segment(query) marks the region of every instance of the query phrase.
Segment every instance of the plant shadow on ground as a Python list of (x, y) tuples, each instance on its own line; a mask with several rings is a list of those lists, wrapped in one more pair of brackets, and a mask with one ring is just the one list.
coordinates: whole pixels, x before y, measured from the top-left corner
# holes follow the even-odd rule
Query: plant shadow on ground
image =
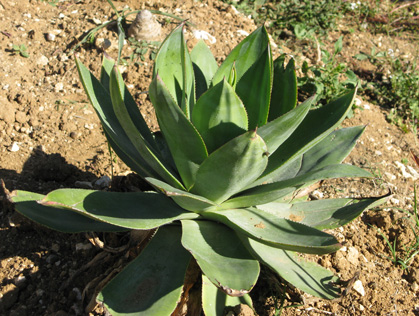
[[(24, 164), (21, 174), (13, 170), (0, 169), (0, 178), (5, 182), (5, 188), (0, 189), (0, 241), (0, 278), (3, 297), (0, 303), (0, 314), (5, 315), (9, 312), (27, 315), (50, 315), (58, 310), (65, 311), (65, 315), (80, 315), (96, 286), (104, 277), (106, 269), (113, 266), (120, 256), (104, 252), (88, 243), (87, 238), (96, 238), (82, 234), (71, 234), (59, 233), (29, 221), (14, 210), (7, 198), (7, 190), (18, 188), (37, 190), (42, 193), (62, 187), (74, 186), (76, 180), (90, 182), (98, 178), (89, 171), (84, 171), (69, 163), (59, 154), (47, 154), (37, 147)], [(106, 240), (107, 245), (119, 246), (122, 239), (126, 244), (126, 234), (105, 234), (99, 235), (101, 239)], [(93, 279), (97, 280), (90, 284), (91, 288), (84, 293), (85, 286)], [(11, 258), (20, 258), (16, 262)], [(92, 261), (96, 263), (88, 265)]]

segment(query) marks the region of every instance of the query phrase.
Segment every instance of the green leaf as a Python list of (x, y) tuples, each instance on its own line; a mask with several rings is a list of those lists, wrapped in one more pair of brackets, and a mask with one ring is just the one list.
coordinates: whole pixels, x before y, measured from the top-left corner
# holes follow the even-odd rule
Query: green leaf
[(313, 147), (330, 134), (343, 120), (351, 108), (352, 103), (356, 93), (356, 89), (349, 93), (315, 110), (310, 111), (300, 125), (288, 139), (270, 156), (268, 165), (262, 176), (253, 185), (257, 185), (265, 182), (269, 182), (275, 179), (276, 174), (282, 172), (281, 167), (286, 168), (287, 164), (291, 162), (296, 157), (303, 154)]
[(260, 136), (257, 135), (255, 131), (251, 131), (233, 139), (212, 153), (201, 165), (197, 173), (195, 186), (192, 188), (191, 192), (205, 197), (216, 203), (220, 203), (240, 191), (258, 178), (265, 168), (267, 164), (266, 145)]
[[(113, 109), (113, 105), (109, 93), (84, 65), (76, 58), (76, 63), (83, 86), (102, 124), (102, 126), (108, 139), (116, 152), (123, 159), (127, 157), (130, 159), (124, 160), (132, 169), (144, 177), (149, 176), (156, 178), (160, 178), (159, 175), (139, 153), (125, 132), (117, 118)], [(169, 183), (174, 186), (181, 188), (183, 187), (175, 177), (175, 176), (169, 173), (162, 177)], [(160, 169), (159, 171), (164, 171), (164, 169)], [(160, 162), (154, 162), (157, 164)]]
[(212, 87), (200, 97), (195, 105), (192, 115), (192, 121), (202, 137), (207, 147), (208, 152), (212, 152), (230, 140), (246, 132), (248, 127), (248, 120), (246, 111), (243, 104), (230, 85), (224, 80)]
[(196, 98), (198, 99), (210, 86), (211, 80), (218, 68), (217, 63), (212, 53), (208, 47), (203, 40), (200, 40), (191, 51), (191, 58), (193, 66), (195, 78), (196, 90)]
[(150, 86), (149, 91), (150, 99), (154, 106), (161, 130), (169, 147), (179, 173), (187, 190), (195, 183), (196, 173), (200, 165), (208, 155), (205, 145), (200, 135), (181, 109), (176, 104), (158, 74), (153, 80)]
[(272, 202), (264, 205), (256, 206), (260, 209), (280, 217), (287, 218), (318, 229), (332, 229), (340, 227), (347, 224), (360, 215), (364, 211), (371, 208), (376, 207), (381, 204), (386, 202), (388, 197), (380, 197), (382, 198), (360, 199), (362, 200), (352, 199), (331, 199), (302, 202), (293, 204)]
[(297, 253), (276, 248), (271, 247), (267, 245), (245, 236), (240, 236), (244, 243), (253, 254), (257, 258), (262, 262), (268, 266), (282, 278), (296, 287), (311, 295), (325, 299), (333, 299), (340, 296), (340, 289), (336, 285), (340, 278), (335, 277), (332, 272), (320, 266), (313, 262), (309, 262), (300, 257)]
[(47, 227), (61, 232), (70, 233), (74, 233), (94, 231), (99, 232), (112, 232), (125, 231), (125, 228), (120, 227), (97, 221), (97, 220), (87, 217), (69, 210), (59, 209), (52, 207), (44, 206), (38, 203), (39, 200), (43, 199), (44, 195), (19, 190), (11, 193), (11, 199), (14, 203), (15, 208), (18, 212), (37, 223)]
[(103, 303), (110, 313), (115, 316), (120, 315), (143, 316), (156, 315), (170, 315), (175, 309), (181, 296), (186, 271), (191, 258), (190, 254), (183, 248), (180, 242), (181, 235), (181, 231), (180, 227), (166, 226), (159, 229), (154, 237), (140, 255), (131, 262), (113, 279), (108, 283), (98, 295), (97, 300)]
[[(121, 75), (117, 72), (117, 77), (118, 81), (125, 104), (130, 117), (137, 129), (148, 143), (155, 149), (158, 149), (158, 147), (154, 140), (153, 136), (139, 109), (137, 104), (124, 83)], [(111, 58), (104, 53), (101, 72), (100, 81), (102, 85), (108, 92), (110, 95), (110, 77), (114, 67), (115, 63)]]
[(249, 120), (249, 129), (253, 129), (265, 125), (268, 119), (272, 85), (272, 61), (270, 45), (268, 44), (263, 53), (259, 57), (241, 77), (238, 76), (238, 69), (236, 70), (237, 78), (236, 92), (243, 102), (247, 112)]
[(226, 294), (222, 291), (217, 288), (205, 275), (202, 275), (202, 304), (204, 312), (206, 316), (215, 316), (224, 315), (225, 309), (227, 307), (232, 308), (240, 304), (245, 304), (252, 307), (252, 300), (250, 295), (246, 294), (240, 297), (233, 297)]
[(170, 35), (166, 38), (160, 47), (155, 60), (153, 75), (154, 79), (158, 74), (166, 86), (170, 94), (174, 99), (177, 105), (181, 108), (189, 119), (195, 99), (194, 73), (191, 58), (185, 42), (183, 30), (184, 30), (184, 23), (182, 23), (172, 31)]
[(307, 114), (313, 104), (314, 98), (308, 98), (305, 102), (281, 116), (261, 127), (258, 129), (258, 133), (264, 140), (268, 148), (269, 153), (273, 154), (277, 149), (295, 130), (300, 124)]
[(297, 79), (295, 69), (295, 62), (292, 57), (285, 68), (284, 65), (286, 55), (285, 54), (278, 57), (274, 62), (274, 67), (273, 84), (268, 121), (272, 121), (295, 108), (297, 104)]
[(319, 143), (308, 151), (303, 156), (302, 163), (298, 175), (332, 164), (341, 163), (350, 153), (356, 144), (356, 142), (365, 130), (365, 126), (358, 126), (356, 127), (342, 128), (331, 133)]
[(343, 37), (341, 35), (335, 43), (334, 46), (334, 53), (335, 55), (339, 54), (342, 50), (343, 46), (342, 41)]
[(237, 81), (239, 81), (243, 75), (259, 58), (265, 51), (267, 46), (269, 45), (269, 38), (265, 27), (263, 25), (249, 35), (232, 50), (220, 67), (219, 67), (212, 80), (212, 85), (217, 84), (225, 78), (228, 78), (233, 65), (235, 63), (237, 77)]
[(154, 228), (182, 219), (191, 219), (199, 217), (196, 213), (188, 212), (181, 208), (169, 198), (161, 194), (150, 192), (137, 192), (133, 193), (98, 191), (78, 189), (58, 189), (47, 194), (40, 203), (45, 206), (50, 206), (73, 211), (85, 216), (107, 223), (127, 228), (145, 230)]
[(194, 212), (200, 212), (205, 211), (209, 209), (213, 209), (217, 207), (213, 202), (201, 196), (195, 195), (183, 190), (179, 190), (163, 182), (156, 179), (150, 178), (145, 178), (148, 182), (164, 194), (172, 199), (181, 207), (187, 210)]
[(221, 224), (210, 221), (198, 221), (182, 220), (182, 244), (192, 255), (196, 260), (202, 271), (213, 284), (230, 296), (241, 296), (248, 293), (256, 283), (259, 275), (259, 263), (249, 253), (238, 238), (233, 230)]
[(161, 162), (163, 159), (146, 141), (133, 122), (125, 105), (123, 93), (120, 88), (124, 89), (124, 84), (122, 80), (118, 80), (119, 73), (117, 73), (117, 70), (114, 66), (114, 70), (111, 72), (110, 79), (110, 93), (114, 111), (117, 118), (129, 139), (135, 148), (139, 153), (148, 163), (153, 170), (164, 180), (175, 185), (179, 188), (183, 187), (181, 183), (173, 176), (174, 171), (170, 170)]
[(233, 209), (218, 211), (210, 211), (201, 213), (202, 216), (220, 222), (233, 229), (261, 242), (280, 249), (316, 254), (323, 254), (337, 251), (341, 246), (334, 237), (312, 227), (277, 216), (259, 209), (251, 208)]
[(256, 202), (258, 205), (268, 203), (279, 199), (290, 193), (284, 194), (287, 192), (287, 188), (292, 188), (294, 189), (301, 186), (325, 179), (348, 177), (371, 177), (371, 174), (365, 170), (355, 166), (342, 164), (334, 164), (336, 165), (331, 165), (305, 173), (290, 179), (262, 185), (243, 191), (240, 195), (229, 200), (221, 205), (224, 209), (232, 208), (247, 207), (254, 206)]

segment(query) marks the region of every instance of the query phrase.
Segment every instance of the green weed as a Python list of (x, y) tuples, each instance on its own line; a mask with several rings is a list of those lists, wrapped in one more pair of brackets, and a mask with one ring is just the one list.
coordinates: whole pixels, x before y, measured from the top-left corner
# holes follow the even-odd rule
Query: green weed
[(316, 95), (316, 102), (320, 102), (322, 104), (326, 104), (338, 95), (345, 93), (354, 88), (358, 84), (358, 79), (352, 70), (350, 70), (346, 64), (338, 62), (336, 57), (342, 50), (342, 36), (335, 42), (333, 54), (330, 54), (326, 49), (321, 49), (321, 60), (323, 65), (316, 65), (308, 66), (308, 63), (305, 61), (302, 66), (303, 77), (298, 78), (298, 85), (302, 94), (305, 95)]
[(414, 238), (411, 242), (406, 245), (402, 245), (402, 250), (397, 249), (398, 240), (397, 236), (392, 243), (390, 241), (382, 231), (372, 226), (382, 237), (386, 243), (390, 250), (391, 256), (386, 258), (390, 260), (394, 265), (399, 266), (404, 270), (408, 270), (412, 262), (415, 257), (419, 252), (419, 220), (417, 198), (416, 184), (414, 187), (414, 197), (413, 214), (407, 210), (395, 207), (392, 207), (407, 214), (401, 219), (407, 219), (409, 222), (411, 230), (414, 236)]
[(25, 58), (29, 58), (29, 53), (27, 52), (27, 48), (25, 44), (20, 44), (22, 45), (13, 45), (12, 48), (12, 53), (16, 55), (19, 55)]

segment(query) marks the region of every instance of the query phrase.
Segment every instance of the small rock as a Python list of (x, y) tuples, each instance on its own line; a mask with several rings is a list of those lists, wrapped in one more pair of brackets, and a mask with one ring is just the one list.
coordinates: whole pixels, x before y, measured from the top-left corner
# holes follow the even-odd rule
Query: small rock
[(365, 309), (365, 307), (364, 306), (360, 304), (359, 306), (359, 310), (362, 311), (366, 310)]
[(216, 42), (216, 38), (207, 32), (202, 30), (194, 30), (192, 31), (195, 38), (198, 39), (206, 40), (211, 44), (215, 44)]
[(239, 11), (232, 5), (231, 5), (227, 7), (226, 11), (231, 14), (238, 15), (239, 13)]
[(91, 182), (85, 181), (77, 181), (76, 180), (75, 185), (77, 188), (89, 189), (93, 189), (93, 186)]
[(58, 92), (63, 91), (64, 87), (64, 84), (61, 82), (59, 82), (55, 85), (54, 90), (56, 92)]
[(57, 253), (59, 252), (60, 248), (61, 247), (57, 244), (53, 244), (51, 247), (51, 250)]
[(76, 251), (85, 251), (89, 250), (93, 247), (92, 244), (88, 243), (88, 244), (81, 243), (77, 243), (75, 247)]
[(237, 29), (237, 34), (240, 36), (246, 36), (246, 38), (249, 34), (249, 33), (243, 30), (239, 29), (238, 31)]
[(322, 199), (324, 196), (325, 195), (321, 192), (317, 190), (314, 190), (311, 195), (317, 199)]
[(37, 61), (37, 65), (44, 66), (46, 66), (48, 64), (49, 60), (46, 56), (42, 55)]
[(62, 13), (60, 13), (58, 17), (61, 19), (65, 18), (65, 15)]
[(395, 179), (398, 178), (394, 175), (388, 172), (385, 172), (384, 175), (391, 181), (397, 180)]
[(14, 284), (20, 288), (22, 288), (25, 284), (27, 280), (25, 276), (21, 275), (15, 278), (14, 279)]
[(17, 142), (14, 142), (10, 148), (9, 146), (9, 151), (14, 152), (16, 152), (20, 150), (20, 148)]
[(28, 118), (25, 112), (21, 111), (17, 111), (15, 115), (15, 118), (16, 122), (23, 124), (27, 122)]
[(364, 288), (361, 280), (356, 280), (358, 281), (355, 281), (353, 285), (353, 289), (362, 296), (365, 296), (365, 290)]
[(93, 18), (92, 21), (97, 25), (101, 25), (102, 23), (102, 21), (101, 20), (97, 18)]
[(155, 19), (153, 15), (150, 11), (146, 10), (141, 10), (137, 15), (135, 19), (131, 25), (128, 30), (128, 37), (133, 37), (137, 40), (150, 40), (148, 41), (158, 40), (161, 34), (161, 26)]
[(114, 50), (118, 49), (118, 46), (109, 40), (110, 39), (104, 38), (99, 38), (101, 37), (97, 38), (95, 42), (95, 46), (100, 49), (107, 50)]
[(102, 176), (102, 177), (95, 181), (94, 185), (100, 188), (105, 188), (109, 187), (111, 183), (111, 179), (107, 176)]
[(368, 104), (364, 103), (363, 106), (364, 109), (366, 110), (370, 110), (371, 108)]
[(56, 35), (51, 33), (47, 33), (45, 36), (46, 40), (49, 41), (55, 41), (56, 37)]
[(1, 291), (3, 296), (1, 297), (0, 304), (0, 310), (6, 310), (8, 309), (15, 304), (18, 298), (19, 294), (19, 288), (14, 284), (10, 283), (3, 286), (2, 287)]
[(419, 287), (418, 283), (414, 282), (411, 284), (411, 289), (413, 292), (417, 292), (419, 291)]
[(347, 254), (347, 258), (348, 262), (349, 262), (354, 265), (358, 265), (359, 251), (354, 247), (349, 247), (348, 250)]

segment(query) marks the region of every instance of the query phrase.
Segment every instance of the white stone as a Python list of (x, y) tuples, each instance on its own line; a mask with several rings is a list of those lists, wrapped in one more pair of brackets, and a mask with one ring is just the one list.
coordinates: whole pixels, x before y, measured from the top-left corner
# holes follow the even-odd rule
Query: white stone
[(43, 66), (47, 65), (49, 61), (49, 60), (46, 56), (42, 55), (37, 61), (37, 64)]
[(365, 110), (370, 110), (371, 109), (369, 105), (365, 103), (364, 102), (363, 107)]
[(199, 39), (208, 40), (210, 44), (215, 44), (216, 42), (216, 38), (207, 32), (202, 30), (193, 30), (193, 34), (196, 39)]
[(240, 29), (241, 30), (237, 30), (237, 34), (240, 36), (248, 36), (249, 34), (249, 33), (245, 31)]
[(19, 147), (18, 143), (16, 142), (15, 141), (9, 149), (11, 152), (15, 152), (19, 151), (20, 148)]
[(354, 282), (353, 289), (362, 296), (365, 296), (365, 290), (364, 288), (361, 280), (358, 280)]
[(97, 18), (94, 18), (92, 19), (93, 21), (96, 25), (101, 25), (102, 23), (102, 21), (101, 20)]
[(360, 304), (359, 306), (359, 310), (362, 311), (366, 310), (365, 309), (365, 307), (364, 306)]
[(349, 262), (354, 265), (356, 265), (358, 264), (359, 252), (355, 247), (349, 247), (348, 249), (347, 258), (348, 262)]
[(406, 170), (406, 166), (402, 163), (398, 161), (395, 161), (395, 164), (397, 168), (401, 171), (403, 177), (407, 179), (411, 178), (414, 181), (418, 179), (419, 177), (419, 175), (412, 167), (408, 168), (411, 173), (410, 173)]
[(51, 33), (47, 33), (46, 36), (46, 40), (49, 41), (55, 41), (56, 35)]
[(315, 198), (320, 199), (324, 197), (324, 194), (321, 192), (317, 190), (316, 190), (312, 192), (312, 194)]
[(59, 82), (55, 85), (54, 90), (56, 92), (58, 92), (63, 91), (64, 87), (64, 84), (61, 82)]

